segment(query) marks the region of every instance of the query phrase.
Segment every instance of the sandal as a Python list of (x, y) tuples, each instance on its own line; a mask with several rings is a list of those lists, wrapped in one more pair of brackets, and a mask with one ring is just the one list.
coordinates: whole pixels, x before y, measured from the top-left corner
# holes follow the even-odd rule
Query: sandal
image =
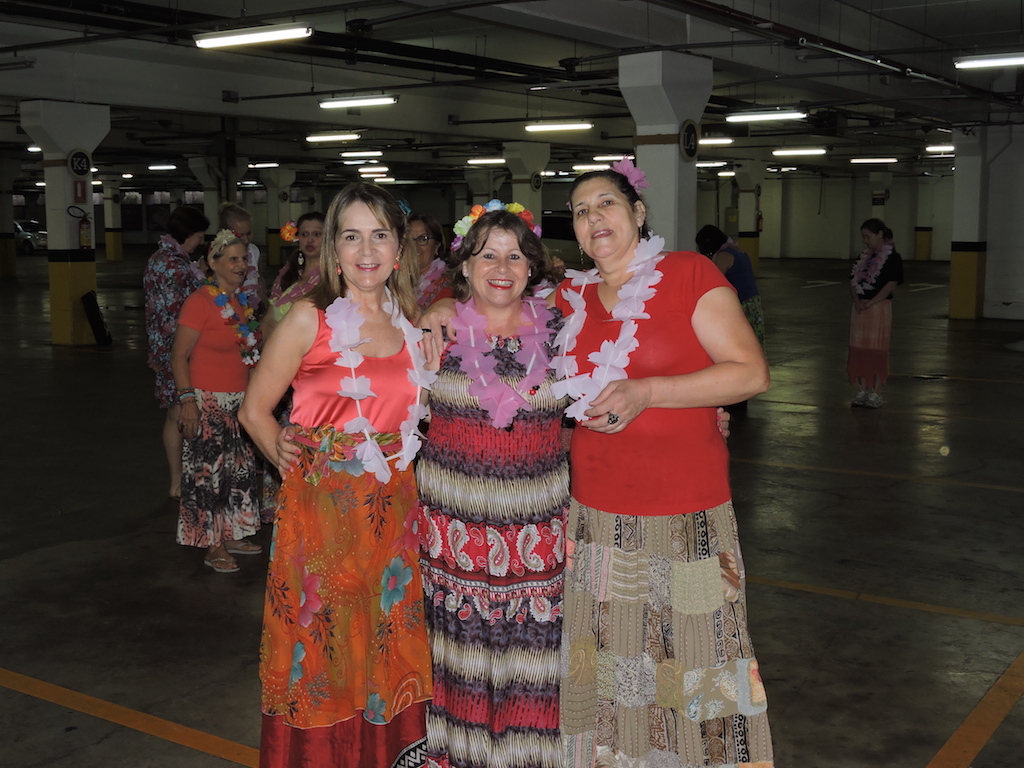
[(257, 555), (263, 552), (263, 546), (244, 540), (240, 540), (232, 543), (225, 542), (225, 547), (228, 553), (232, 554), (251, 555)]
[(205, 565), (211, 568), (218, 573), (231, 573), (238, 572), (240, 569), (236, 561), (230, 558), (218, 557), (210, 559), (204, 559)]

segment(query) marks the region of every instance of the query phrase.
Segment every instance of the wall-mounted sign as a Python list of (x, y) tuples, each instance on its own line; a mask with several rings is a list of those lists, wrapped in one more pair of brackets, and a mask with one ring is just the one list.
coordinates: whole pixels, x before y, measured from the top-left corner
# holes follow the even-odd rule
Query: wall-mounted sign
[(92, 163), (90, 155), (83, 150), (74, 150), (68, 154), (67, 161), (67, 166), (72, 175), (79, 178), (84, 178), (90, 175), (91, 171)]
[(691, 162), (696, 159), (698, 151), (698, 139), (699, 135), (697, 125), (693, 120), (687, 120), (683, 124), (680, 130), (679, 137), (680, 152), (685, 161)]

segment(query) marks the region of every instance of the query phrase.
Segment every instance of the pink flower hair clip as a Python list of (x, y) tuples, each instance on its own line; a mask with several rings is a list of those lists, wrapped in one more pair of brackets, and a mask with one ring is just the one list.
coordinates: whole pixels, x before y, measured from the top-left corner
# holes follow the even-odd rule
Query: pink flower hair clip
[(646, 173), (635, 166), (632, 160), (625, 158), (612, 164), (611, 169), (623, 175), (639, 195), (641, 189), (649, 187), (649, 184), (646, 179)]

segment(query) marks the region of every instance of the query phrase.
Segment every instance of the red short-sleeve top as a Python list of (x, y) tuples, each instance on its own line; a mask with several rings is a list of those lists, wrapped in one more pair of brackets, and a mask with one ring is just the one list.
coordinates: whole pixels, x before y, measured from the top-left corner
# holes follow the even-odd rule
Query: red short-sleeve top
[[(571, 445), (572, 494), (581, 504), (617, 514), (634, 515), (659, 515), (689, 513), (718, 505), (731, 499), (728, 477), (728, 450), (717, 426), (716, 408), (646, 409), (620, 433), (607, 435), (584, 428), (575, 428)], [(693, 252), (673, 252), (665, 256), (656, 267), (664, 276), (655, 287), (657, 294), (645, 303), (649, 319), (636, 320), (639, 346), (630, 356), (627, 374), (630, 379), (691, 373), (712, 366), (712, 361), (697, 339), (690, 320), (698, 300), (709, 290), (730, 285), (710, 259)], [(616, 340), (622, 325), (604, 309), (594, 285), (584, 289), (588, 317), (574, 349), (580, 373), (589, 373), (595, 366), (586, 359), (605, 340)], [(567, 315), (572, 310), (562, 295), (563, 290), (579, 291), (565, 281), (557, 292), (556, 305)]]
[[(200, 336), (189, 358), (190, 383), (193, 387), (214, 392), (241, 392), (247, 389), (250, 367), (244, 364), (237, 338), (236, 330), (237, 320), (230, 323), (222, 316), (221, 307), (216, 305), (214, 294), (204, 285), (197, 289), (185, 300), (178, 318), (178, 324), (199, 332)], [(229, 303), (238, 317), (244, 318), (244, 309), (236, 298), (232, 298)]]
[[(308, 429), (331, 424), (339, 431), (344, 431), (344, 425), (359, 415), (355, 400), (338, 395), (342, 378), (353, 375), (351, 370), (336, 365), (338, 353), (330, 349), (331, 329), (326, 323), (325, 313), (318, 309), (318, 330), (314, 343), (304, 357), (292, 383), (294, 389), (291, 422)], [(408, 371), (413, 362), (405, 344), (397, 354), (385, 357), (364, 357), (363, 362), (356, 368), (355, 375), (370, 378), (370, 390), (376, 395), (361, 400), (359, 406), (376, 431), (382, 433), (397, 433), (408, 414), (408, 409), (418, 398), (418, 388), (409, 380)]]

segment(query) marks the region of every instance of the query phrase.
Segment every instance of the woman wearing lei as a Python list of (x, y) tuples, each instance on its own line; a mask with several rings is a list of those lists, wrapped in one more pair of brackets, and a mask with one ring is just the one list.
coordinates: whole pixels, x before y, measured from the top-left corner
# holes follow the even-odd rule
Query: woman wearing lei
[(429, 768), (561, 768), (563, 764), (558, 729), (558, 666), (562, 617), (562, 573), (565, 552), (564, 525), (569, 498), (567, 461), (559, 439), (566, 397), (553, 395), (554, 374), (549, 365), (561, 314), (531, 294), (536, 286), (551, 276), (551, 263), (523, 206), (493, 201), (459, 222), (451, 273), (457, 302), (450, 326), (458, 340), (443, 347), (438, 375), (428, 398), (431, 415), (429, 437), (417, 462), (417, 480), (424, 512), (422, 563), (429, 635), (433, 658), (434, 698), (427, 711), (427, 751)]
[(554, 389), (577, 400), (566, 412), (581, 422), (571, 440), (572, 498), (567, 538), (575, 555), (566, 580), (561, 725), (568, 766), (653, 764), (678, 767), (698, 764), (771, 766), (773, 759), (764, 692), (747, 629), (744, 575), (728, 478), (729, 456), (716, 424), (716, 404), (742, 401), (769, 388), (769, 373), (762, 352), (732, 288), (713, 264), (696, 252), (663, 253), (664, 239), (646, 235), (646, 208), (637, 191), (646, 185), (645, 175), (626, 160), (607, 170), (580, 175), (569, 191), (576, 240), (597, 266), (588, 273), (571, 272), (555, 303), (567, 315), (554, 364), (562, 380)]
[(243, 539), (259, 530), (257, 479), (253, 447), (241, 428), (237, 416), (253, 365), (258, 361), (258, 323), (245, 293), (239, 290), (247, 274), (246, 245), (230, 230), (220, 230), (211, 244), (206, 259), (211, 275), (183, 304), (170, 357), (180, 410), (178, 426), (183, 436), (183, 477), (177, 538), (179, 544), (206, 548), (204, 563), (218, 573), (232, 573), (240, 569), (233, 555), (252, 555), (261, 553), (261, 546)]
[(428, 214), (414, 213), (408, 215), (408, 220), (411, 236), (417, 250), (419, 267), (421, 273), (417, 289), (417, 303), (422, 311), (438, 300), (453, 297), (451, 274), (443, 257), (446, 248), (443, 230), (435, 217)]
[[(263, 718), (260, 755), (261, 768), (342, 765), (381, 768), (422, 766), (426, 702), (432, 693), (418, 558), (417, 493), (411, 462), (421, 444), (417, 426), (426, 408), (419, 403), (421, 390), (432, 382), (418, 347), (422, 334), (408, 319), (417, 315), (412, 282), (406, 275), (412, 253), (403, 212), (392, 197), (380, 188), (359, 182), (338, 193), (327, 212), (319, 286), (293, 305), (270, 339), (241, 409), (240, 418), (264, 454), (282, 473), (267, 586), (260, 656)], [(272, 413), (290, 384), (293, 388), (292, 425), (281, 427)]]
[(281, 237), (287, 241), (298, 243), (296, 248), (278, 274), (271, 289), (269, 300), (269, 310), (264, 319), (262, 329), (265, 341), (269, 338), (272, 331), (284, 317), (295, 302), (312, 291), (320, 281), (320, 264), (325, 216), (319, 210), (302, 214), (294, 224), (290, 222), (280, 229)]
[(888, 357), (892, 319), (892, 301), (896, 287), (903, 282), (902, 258), (895, 250), (892, 231), (879, 219), (873, 218), (862, 223), (861, 238), (866, 247), (853, 267), (850, 284), (850, 293), (852, 301), (850, 338), (848, 354), (847, 375), (851, 384), (856, 384), (859, 389), (851, 405), (855, 407), (880, 408), (884, 404), (879, 391), (886, 382), (888, 373)]

